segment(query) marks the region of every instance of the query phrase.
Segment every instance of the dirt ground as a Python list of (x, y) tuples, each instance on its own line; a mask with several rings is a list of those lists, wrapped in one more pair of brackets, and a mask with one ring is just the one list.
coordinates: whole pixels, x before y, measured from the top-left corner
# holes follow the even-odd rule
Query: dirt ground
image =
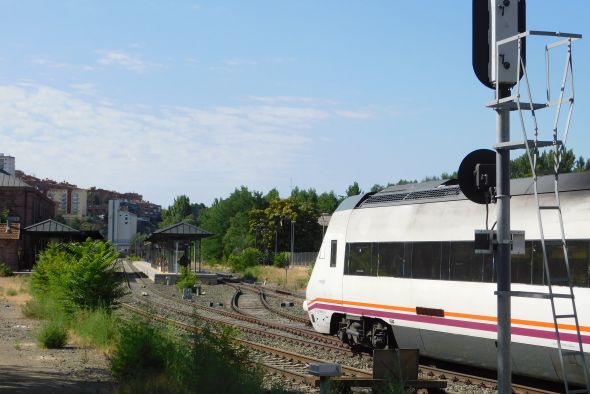
[(36, 339), (36, 331), (40, 325), (40, 321), (27, 318), (22, 315), (21, 308), (29, 298), (23, 278), (16, 276), (7, 278), (0, 278), (0, 392), (21, 393), (104, 393), (112, 391), (113, 386), (106, 356), (97, 350), (82, 348), (71, 342), (64, 349), (43, 349), (38, 346)]

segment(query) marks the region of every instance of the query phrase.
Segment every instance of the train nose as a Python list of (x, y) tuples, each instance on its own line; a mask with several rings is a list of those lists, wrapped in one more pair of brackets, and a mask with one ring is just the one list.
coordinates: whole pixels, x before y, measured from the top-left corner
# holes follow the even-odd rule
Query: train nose
[(303, 310), (307, 312), (308, 310), (307, 300), (304, 300), (302, 306)]

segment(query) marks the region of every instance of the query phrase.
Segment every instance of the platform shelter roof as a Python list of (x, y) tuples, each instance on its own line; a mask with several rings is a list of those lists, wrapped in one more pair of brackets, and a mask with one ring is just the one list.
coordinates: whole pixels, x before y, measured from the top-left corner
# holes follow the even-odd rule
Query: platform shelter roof
[(98, 231), (80, 231), (64, 224), (48, 218), (47, 220), (34, 224), (24, 228), (24, 232), (34, 237), (41, 237), (60, 238), (78, 240), (83, 240), (87, 238), (98, 239), (103, 239), (103, 238)]
[(147, 240), (153, 242), (171, 240), (198, 240), (204, 238), (213, 236), (213, 234), (196, 226), (184, 222), (180, 222), (153, 232), (148, 238)]
[(73, 228), (62, 223), (56, 221), (52, 219), (47, 219), (47, 220), (28, 226), (24, 230), (30, 233), (46, 233), (57, 234), (61, 233), (72, 234), (77, 234), (81, 232)]

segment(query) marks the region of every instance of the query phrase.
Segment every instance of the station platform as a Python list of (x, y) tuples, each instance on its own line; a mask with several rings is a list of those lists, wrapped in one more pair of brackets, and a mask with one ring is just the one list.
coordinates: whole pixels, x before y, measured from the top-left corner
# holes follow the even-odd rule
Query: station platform
[(163, 273), (158, 270), (153, 268), (149, 262), (143, 261), (134, 261), (130, 263), (136, 266), (134, 267), (145, 274), (152, 281), (157, 284), (166, 284), (171, 285), (175, 284), (180, 274), (172, 273)]
[[(165, 273), (153, 268), (149, 262), (143, 261), (135, 261), (131, 263), (134, 264), (135, 268), (144, 273), (152, 281), (157, 284), (164, 284), (171, 285), (175, 284), (179, 276), (177, 273)], [(218, 277), (216, 273), (196, 272), (197, 279), (199, 283), (210, 285), (216, 285), (218, 282)]]

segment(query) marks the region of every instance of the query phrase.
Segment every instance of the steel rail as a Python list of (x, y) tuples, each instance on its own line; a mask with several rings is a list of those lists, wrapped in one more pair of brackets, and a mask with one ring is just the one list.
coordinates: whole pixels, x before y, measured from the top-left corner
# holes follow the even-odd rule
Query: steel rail
[[(238, 338), (232, 338), (233, 342), (244, 347), (255, 350), (284, 359), (296, 361), (307, 364), (316, 363), (324, 363), (328, 361), (316, 358), (286, 351), (269, 346)], [(199, 327), (172, 319), (161, 315), (146, 311), (142, 309), (127, 303), (120, 303), (122, 307), (136, 314), (155, 320), (159, 322), (171, 324), (177, 328), (190, 333), (197, 333), (201, 331)], [(355, 376), (363, 378), (368, 378), (372, 376), (372, 372), (356, 368), (346, 366), (342, 366), (342, 370), (345, 376)], [(315, 382), (317, 377), (310, 375), (303, 375), (299, 373), (290, 371), (291, 374), (303, 376), (303, 382)], [(282, 372), (280, 368), (269, 366), (273, 369)]]

